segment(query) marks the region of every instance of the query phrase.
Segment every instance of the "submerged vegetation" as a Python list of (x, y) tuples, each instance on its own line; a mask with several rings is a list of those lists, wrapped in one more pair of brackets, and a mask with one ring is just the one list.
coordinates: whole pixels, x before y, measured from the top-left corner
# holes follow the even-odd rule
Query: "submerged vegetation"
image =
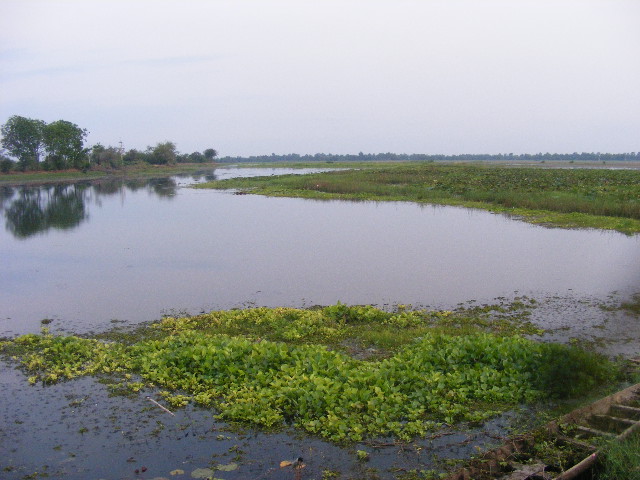
[(320, 199), (335, 198), (361, 200), (398, 200), (464, 206), (517, 215), (530, 222), (566, 227), (586, 227), (617, 230), (626, 233), (640, 233), (640, 171), (628, 170), (536, 168), (478, 165), (446, 165), (431, 163), (405, 163), (393, 165), (360, 165), (359, 169), (311, 174), (302, 176), (290, 175), (233, 179), (201, 184), (196, 188), (237, 189), (247, 192), (276, 196), (289, 196)]
[(580, 395), (617, 376), (617, 366), (601, 356), (564, 345), (541, 343), (526, 337), (541, 332), (527, 321), (527, 299), (507, 305), (494, 305), (449, 311), (415, 311), (400, 307), (392, 313), (368, 306), (336, 305), (315, 309), (261, 308), (213, 312), (193, 317), (169, 318), (129, 333), (115, 331), (90, 338), (51, 335), (45, 327), (40, 335), (28, 334), (0, 343), (3, 352), (18, 360), (29, 376), (29, 382), (46, 384), (83, 375), (113, 376), (122, 383), (115, 388), (135, 393), (145, 389), (157, 389), (169, 406), (176, 407), (192, 402), (215, 410), (223, 420), (273, 428), (290, 425), (314, 435), (342, 443), (389, 435), (404, 440), (422, 436), (439, 425), (467, 421), (480, 421), (523, 402), (531, 402), (541, 398)]

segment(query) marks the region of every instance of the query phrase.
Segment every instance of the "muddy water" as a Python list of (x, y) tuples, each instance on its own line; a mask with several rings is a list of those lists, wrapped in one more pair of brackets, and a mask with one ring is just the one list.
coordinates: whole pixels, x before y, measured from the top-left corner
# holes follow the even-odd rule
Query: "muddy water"
[[(342, 478), (377, 478), (392, 479), (400, 472), (409, 469), (438, 468), (437, 458), (465, 458), (474, 453), (476, 445), (489, 445), (496, 442), (506, 419), (495, 420), (482, 427), (464, 431), (446, 430), (413, 445), (389, 446), (390, 439), (381, 439), (375, 444), (362, 444), (344, 448), (290, 431), (267, 433), (251, 430), (232, 430), (226, 425), (215, 420), (209, 412), (190, 408), (179, 410), (172, 416), (155, 407), (142, 396), (137, 398), (109, 397), (105, 388), (88, 377), (44, 388), (37, 386), (30, 388), (18, 372), (10, 371), (2, 374), (3, 384), (0, 393), (0, 417), (3, 423), (0, 444), (2, 450), (0, 479), (20, 479), (37, 472), (53, 478), (87, 479), (188, 478), (196, 471), (221, 465), (235, 470), (214, 472), (216, 478), (231, 480), (260, 479), (296, 479), (294, 470), (278, 467), (281, 461), (302, 457), (306, 466), (300, 478), (321, 478), (324, 469), (342, 472)], [(359, 462), (356, 458), (355, 449), (366, 449), (371, 455), (370, 462)], [(176, 470), (184, 470), (184, 475), (170, 475)]]
[[(480, 303), (523, 295), (539, 300), (532, 317), (543, 327), (554, 329), (547, 337), (563, 340), (573, 337), (596, 341), (595, 347), (607, 352), (631, 355), (639, 353), (640, 325), (637, 318), (615, 308), (640, 289), (640, 238), (595, 231), (571, 231), (538, 227), (484, 212), (401, 203), (347, 202), (270, 198), (185, 188), (191, 183), (206, 180), (205, 176), (138, 181), (88, 183), (26, 189), (2, 188), (0, 199), (4, 228), (0, 229), (0, 335), (10, 336), (39, 330), (41, 319), (52, 319), (52, 331), (100, 331), (122, 322), (133, 324), (159, 318), (163, 313), (188, 312), (252, 305), (306, 306), (338, 302), (392, 305), (397, 303), (448, 308), (473, 300)], [(446, 432), (410, 447), (358, 445), (346, 449), (287, 431), (274, 434), (229, 431), (206, 411), (191, 408), (169, 416), (140, 396), (133, 398), (109, 397), (106, 387), (92, 379), (79, 379), (51, 387), (28, 386), (23, 374), (3, 362), (0, 374), (0, 478), (16, 479), (47, 472), (51, 478), (188, 478), (198, 469), (235, 463), (238, 469), (215, 472), (216, 479), (294, 478), (294, 471), (278, 469), (279, 461), (302, 456), (307, 466), (300, 478), (320, 478), (323, 470), (340, 470), (346, 478), (392, 478), (405, 470), (438, 468), (437, 458), (465, 458), (478, 446), (497, 441), (506, 417), (465, 432)], [(371, 451), (371, 462), (361, 463), (354, 458), (357, 447)], [(244, 170), (218, 170), (215, 176), (262, 173)], [(184, 470), (184, 476), (170, 476), (174, 470)]]

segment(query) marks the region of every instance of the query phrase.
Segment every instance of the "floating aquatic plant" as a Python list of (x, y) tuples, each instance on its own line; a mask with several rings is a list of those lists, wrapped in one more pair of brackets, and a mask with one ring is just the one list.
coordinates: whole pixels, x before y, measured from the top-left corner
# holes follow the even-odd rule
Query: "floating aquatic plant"
[[(409, 440), (445, 423), (483, 420), (521, 402), (531, 401), (554, 391), (558, 380), (569, 391), (577, 391), (606, 380), (614, 368), (606, 359), (562, 345), (540, 343), (521, 336), (519, 331), (530, 327), (518, 319), (510, 330), (502, 322), (512, 310), (506, 307), (486, 307), (464, 317), (463, 312), (408, 311), (405, 307), (389, 313), (369, 306), (352, 307), (340, 304), (320, 309), (262, 308), (214, 312), (196, 317), (167, 318), (146, 330), (155, 338), (147, 339), (139, 331), (134, 342), (117, 342), (71, 336), (54, 336), (44, 329), (41, 335), (25, 335), (4, 343), (3, 350), (14, 355), (30, 375), (30, 383), (50, 383), (83, 375), (114, 375), (131, 384), (130, 392), (160, 387), (162, 397), (174, 409), (192, 402), (216, 410), (221, 419), (271, 428), (289, 425), (336, 442), (353, 442), (386, 434)], [(375, 359), (358, 359), (339, 349), (341, 342), (362, 331), (386, 329), (396, 332), (403, 342)], [(492, 330), (483, 313), (493, 312), (501, 334)], [(403, 337), (402, 332), (420, 333), (413, 338)]]

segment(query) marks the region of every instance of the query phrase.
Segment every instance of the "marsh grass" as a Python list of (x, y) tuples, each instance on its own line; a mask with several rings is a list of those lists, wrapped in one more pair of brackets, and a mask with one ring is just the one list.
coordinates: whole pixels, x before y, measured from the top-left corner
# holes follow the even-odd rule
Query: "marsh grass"
[(600, 464), (594, 476), (598, 480), (640, 480), (640, 435), (636, 434), (622, 442), (614, 441), (608, 443), (602, 447)]
[(530, 221), (568, 227), (592, 227), (618, 230), (626, 233), (640, 232), (640, 171), (592, 169), (553, 169), (476, 165), (445, 165), (429, 163), (420, 163), (379, 166), (374, 164), (352, 170), (303, 175), (290, 175), (227, 180), (198, 185), (198, 188), (239, 189), (267, 195), (315, 198), (338, 198), (362, 200), (400, 200), (466, 206), (516, 214), (524, 217)]

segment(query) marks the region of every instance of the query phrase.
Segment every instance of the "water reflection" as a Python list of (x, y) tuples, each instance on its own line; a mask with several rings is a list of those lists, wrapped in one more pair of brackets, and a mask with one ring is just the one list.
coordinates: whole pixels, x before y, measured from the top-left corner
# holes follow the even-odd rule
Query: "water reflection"
[(33, 189), (22, 189), (11, 199), (5, 212), (6, 222), (6, 227), (16, 238), (25, 238), (52, 228), (63, 229), (69, 229), (77, 226), (87, 217), (84, 199), (84, 189), (78, 185), (67, 185), (63, 186), (45, 187)]
[[(38, 186), (10, 187), (4, 186), (0, 188), (0, 211), (4, 212), (6, 229), (17, 238), (22, 239), (54, 229), (66, 230), (75, 228), (88, 218), (87, 203), (101, 204), (101, 197), (126, 194), (127, 190), (133, 192), (146, 189), (149, 193), (164, 199), (171, 199), (175, 196), (178, 186), (174, 178), (161, 178), (129, 179), (109, 179), (93, 182), (81, 182), (73, 184), (59, 184)], [(203, 176), (210, 179), (211, 175), (191, 175), (193, 181), (204, 181)]]
[(170, 198), (176, 194), (177, 184), (173, 178), (162, 178), (158, 179), (154, 179), (150, 180), (147, 186), (154, 193), (163, 198)]
[[(0, 219), (8, 225), (0, 230), (0, 335), (37, 331), (41, 318), (60, 319), (55, 323), (78, 332), (109, 327), (111, 318), (142, 323), (172, 310), (194, 312), (250, 305), (279, 306), (326, 305), (336, 303), (391, 305), (396, 303), (448, 307), (473, 299), (483, 302), (515, 293), (538, 297), (559, 296), (604, 298), (615, 290), (623, 296), (637, 291), (640, 280), (640, 239), (611, 232), (546, 229), (485, 212), (449, 207), (436, 208), (400, 202), (389, 203), (326, 201), (266, 197), (180, 187), (200, 181), (205, 177), (190, 175), (168, 179), (106, 180), (75, 185), (0, 189)], [(251, 169), (216, 169), (219, 178), (251, 174)], [(585, 316), (574, 312), (557, 316), (583, 328)], [(620, 322), (618, 331), (636, 332)]]
[(240, 176), (272, 175), (290, 173), (300, 174), (323, 171), (328, 171), (333, 169), (305, 169), (261, 168), (245, 169), (225, 168), (219, 176), (215, 171), (209, 170), (180, 174), (170, 177), (138, 178), (131, 179), (113, 178), (67, 184), (51, 184), (39, 186), (24, 186), (20, 187), (0, 186), (0, 212), (4, 212), (6, 229), (17, 238), (22, 239), (54, 229), (73, 229), (88, 219), (87, 204), (102, 205), (101, 198), (117, 195), (125, 196), (126, 192), (146, 191), (160, 199), (173, 199), (180, 186)]

